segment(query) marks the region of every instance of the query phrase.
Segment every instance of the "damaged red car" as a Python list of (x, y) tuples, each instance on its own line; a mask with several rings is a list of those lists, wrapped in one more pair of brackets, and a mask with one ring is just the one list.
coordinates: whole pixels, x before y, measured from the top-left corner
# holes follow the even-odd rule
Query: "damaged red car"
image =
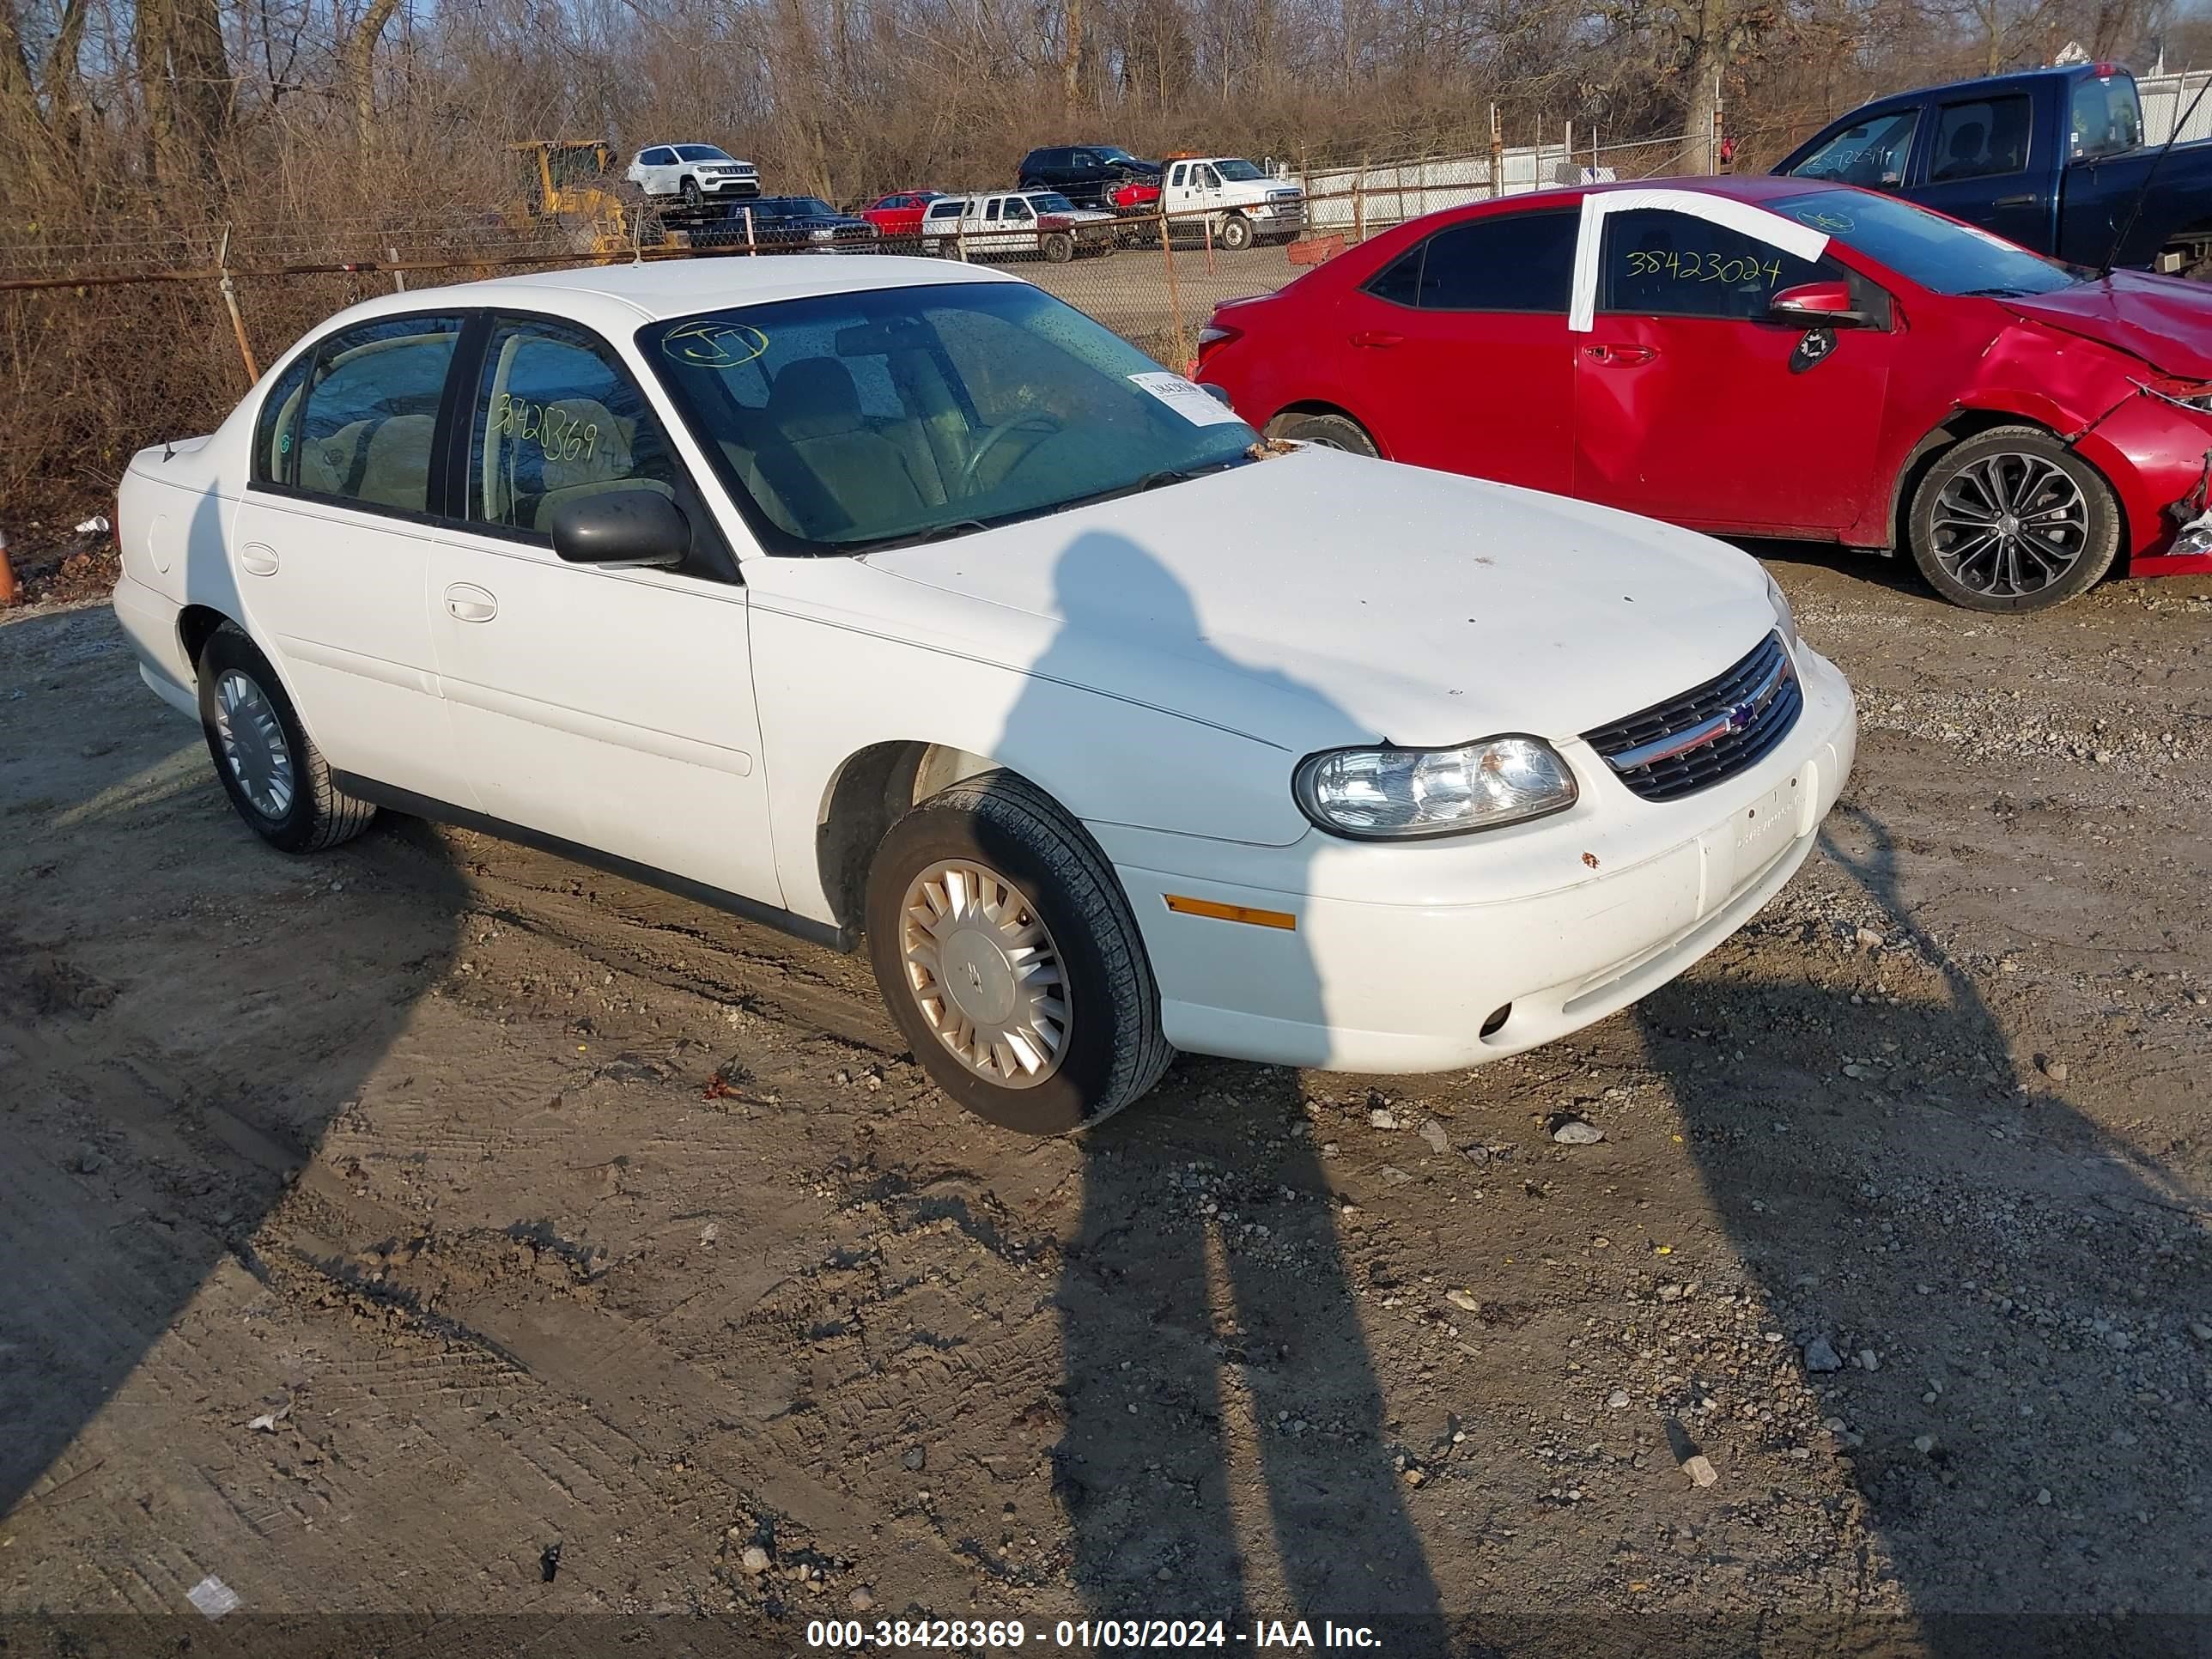
[(2212, 289), (2172, 277), (2065, 267), (1978, 229), (1890, 197), (1818, 181), (1741, 177), (1544, 192), (1429, 215), (1375, 237), (1267, 296), (1223, 304), (1202, 333), (1196, 373), (1266, 432), (1589, 500), (1719, 534), (1818, 540), (1910, 554), (1927, 581), (1954, 603), (1992, 612), (2042, 609), (2084, 591), (2116, 567), (2134, 576), (2212, 572)]

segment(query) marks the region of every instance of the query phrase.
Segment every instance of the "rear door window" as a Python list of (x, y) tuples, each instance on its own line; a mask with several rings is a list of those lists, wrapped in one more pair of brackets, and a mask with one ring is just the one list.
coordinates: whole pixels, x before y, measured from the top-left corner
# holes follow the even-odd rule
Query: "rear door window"
[(430, 512), (428, 490), (438, 412), (464, 319), (458, 314), (383, 319), (337, 334), (318, 348), (293, 432), (288, 420), (271, 436), (272, 458), (282, 468), (270, 478), (315, 496), (410, 515)]
[(1439, 229), (1388, 266), (1367, 284), (1368, 293), (1391, 303), (1434, 311), (1565, 313), (1580, 217), (1578, 212), (1489, 214)]
[(1928, 181), (1933, 183), (2017, 173), (2027, 167), (2031, 121), (2029, 98), (2022, 94), (1944, 105), (1937, 113), (1933, 154), (1929, 163)]

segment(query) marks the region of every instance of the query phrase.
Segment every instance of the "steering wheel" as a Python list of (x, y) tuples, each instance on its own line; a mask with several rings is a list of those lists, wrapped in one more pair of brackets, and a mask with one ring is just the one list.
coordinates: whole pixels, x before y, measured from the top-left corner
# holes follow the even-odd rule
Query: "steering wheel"
[(995, 424), (988, 429), (967, 461), (959, 477), (963, 491), (971, 485), (981, 463), (1004, 438), (1014, 431), (1025, 428), (1041, 431), (1049, 435), (1064, 429), (1059, 419), (1041, 411), (1027, 411)]

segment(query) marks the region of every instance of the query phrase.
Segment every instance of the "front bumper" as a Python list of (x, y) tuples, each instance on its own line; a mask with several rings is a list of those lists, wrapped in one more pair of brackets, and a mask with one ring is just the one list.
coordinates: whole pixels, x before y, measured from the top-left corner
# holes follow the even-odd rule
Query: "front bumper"
[[(1513, 830), (1419, 847), (1346, 843), (1316, 834), (1295, 848), (1249, 854), (1279, 877), (1286, 862), (1304, 862), (1303, 890), (1223, 880), (1231, 861), (1212, 851), (1174, 872), (1140, 861), (1175, 839), (1098, 828), (1127, 891), (1162, 990), (1164, 1035), (1188, 1050), (1267, 1062), (1370, 1073), (1425, 1073), (1470, 1066), (1553, 1041), (1617, 1011), (1678, 975), (1749, 920), (1802, 866), (1856, 757), (1856, 708), (1849, 686), (1832, 664), (1801, 646), (1795, 653), (1807, 706), (1778, 750), (1743, 773), (1687, 799), (1660, 806), (1635, 798), (1583, 744), (1562, 746), (1584, 791), (1577, 810)], [(1293, 927), (1254, 925), (1170, 909), (1169, 896), (1296, 919)], [(1486, 1036), (1484, 1024), (1509, 1006), (1511, 1012)]]

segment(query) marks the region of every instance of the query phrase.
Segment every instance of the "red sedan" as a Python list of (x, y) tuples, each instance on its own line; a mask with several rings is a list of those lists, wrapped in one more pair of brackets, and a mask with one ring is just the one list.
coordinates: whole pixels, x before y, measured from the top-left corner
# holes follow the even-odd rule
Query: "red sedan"
[(2061, 267), (1988, 234), (1884, 195), (1809, 180), (1744, 177), (1545, 192), (1432, 214), (1372, 239), (1267, 296), (1223, 304), (1201, 335), (1196, 379), (1221, 386), (1247, 420), (1279, 435), (1566, 495), (1716, 532), (1907, 549), (1928, 581), (1954, 603), (1990, 611), (2040, 609), (2087, 589), (2119, 561), (2132, 576), (2212, 571), (2212, 519), (2204, 495), (2212, 449), (2212, 289), (2174, 278)]
[(929, 204), (944, 198), (945, 192), (923, 190), (896, 192), (884, 196), (860, 211), (858, 216), (875, 226), (880, 238), (919, 237), (922, 218)]

